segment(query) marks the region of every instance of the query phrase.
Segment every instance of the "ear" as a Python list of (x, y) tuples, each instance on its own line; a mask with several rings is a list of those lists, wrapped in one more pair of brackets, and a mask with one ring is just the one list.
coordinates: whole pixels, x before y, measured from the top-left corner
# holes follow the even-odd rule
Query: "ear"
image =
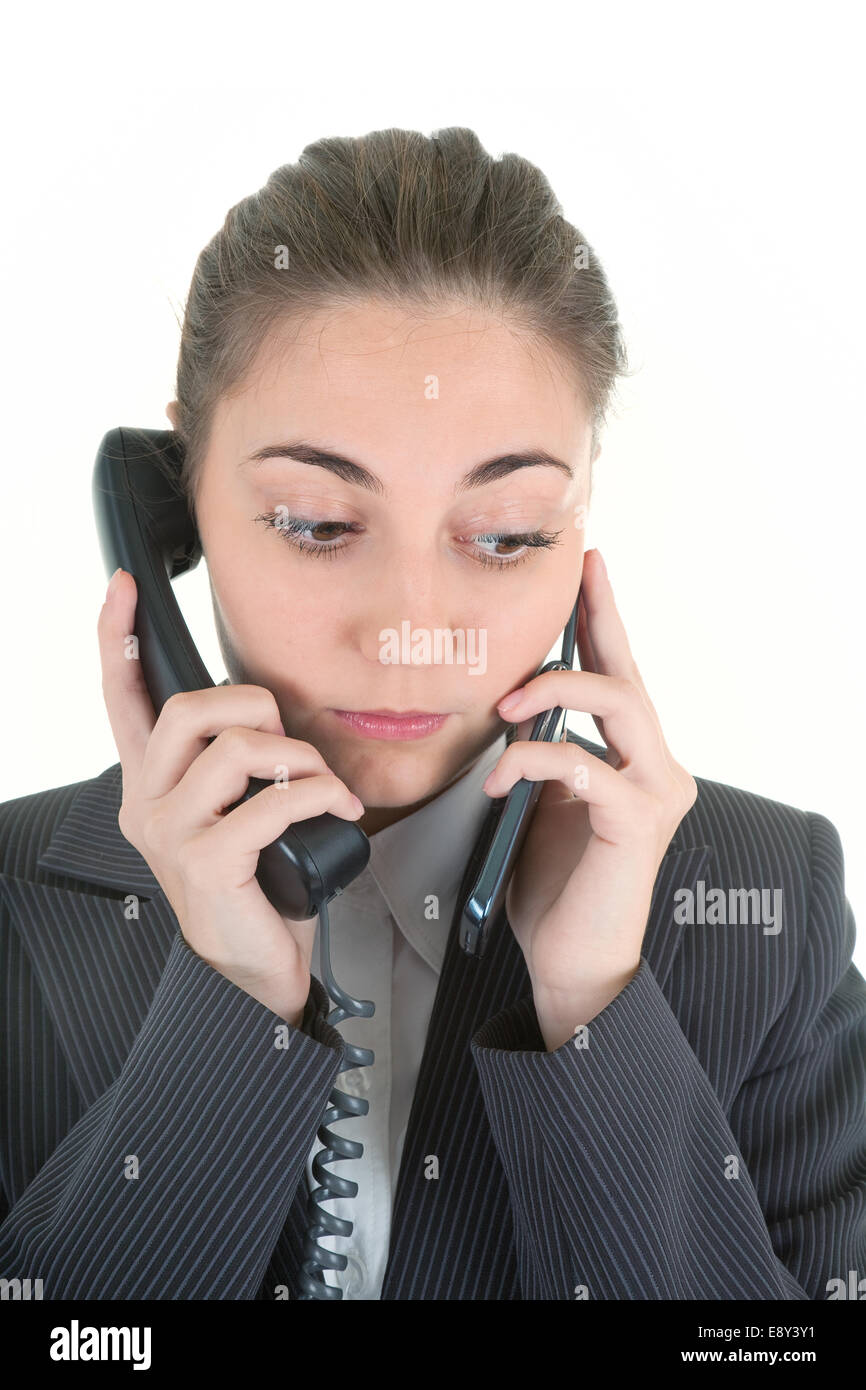
[(177, 401), (170, 401), (166, 407), (166, 414), (171, 424), (172, 430), (177, 431)]

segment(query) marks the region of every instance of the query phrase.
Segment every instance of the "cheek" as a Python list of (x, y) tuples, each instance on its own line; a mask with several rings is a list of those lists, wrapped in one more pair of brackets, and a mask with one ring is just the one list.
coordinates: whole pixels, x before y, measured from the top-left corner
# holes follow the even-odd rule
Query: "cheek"
[(205, 511), (200, 524), (203, 546), (214, 603), (219, 612), (223, 627), (237, 651), (261, 650), (262, 635), (274, 625), (274, 599), (286, 585), (280, 578), (278, 559), (265, 542), (269, 538), (257, 534), (255, 526), (242, 515), (232, 518), (224, 516), (212, 517)]
[(530, 603), (525, 592), (513, 609), (503, 603), (503, 612), (495, 627), (491, 626), (488, 633), (488, 669), (500, 676), (500, 684), (509, 684), (509, 689), (514, 688), (530, 677), (544, 661), (551, 646), (558, 638), (558, 630), (554, 630), (558, 605), (555, 594), (541, 600), (536, 597)]
[(327, 663), (340, 613), (331, 613), (316, 596), (316, 584), (272, 547), (260, 541), (257, 546), (234, 547), (231, 551), (219, 550), (207, 558), (214, 596), (224, 631), (234, 649), (251, 668), (272, 673), (310, 671)]

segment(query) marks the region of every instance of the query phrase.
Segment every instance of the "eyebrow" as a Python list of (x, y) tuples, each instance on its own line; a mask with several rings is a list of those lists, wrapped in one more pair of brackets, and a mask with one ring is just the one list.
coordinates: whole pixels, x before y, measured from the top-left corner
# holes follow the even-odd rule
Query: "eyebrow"
[[(308, 465), (323, 468), (349, 483), (363, 488), (377, 495), (386, 495), (387, 490), (379, 477), (363, 466), (337, 453), (314, 446), (304, 441), (265, 446), (242, 460), (242, 465), (256, 466), (269, 459), (292, 459)], [(455, 494), (478, 488), (507, 476), (520, 469), (530, 467), (552, 467), (565, 473), (571, 480), (574, 476), (572, 468), (564, 461), (543, 450), (538, 448), (494, 457), (473, 467), (455, 486)]]

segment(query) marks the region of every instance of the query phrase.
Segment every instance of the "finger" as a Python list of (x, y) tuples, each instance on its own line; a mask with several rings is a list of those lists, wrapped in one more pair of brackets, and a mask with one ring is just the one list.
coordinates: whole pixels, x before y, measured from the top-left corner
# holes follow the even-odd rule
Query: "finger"
[[(580, 667), (582, 671), (597, 672), (596, 660), (588, 630), (586, 608), (581, 588), (578, 603), (578, 616), (576, 638)], [(603, 720), (593, 714), (593, 721), (604, 743), (608, 742), (604, 727)]]
[(607, 571), (599, 551), (595, 548), (584, 557), (584, 578), (586, 574), (586, 558), (591, 555), (589, 585), (582, 584), (582, 591), (586, 599), (588, 634), (596, 660), (595, 669), (600, 673), (625, 677), (638, 687), (653, 718), (658, 723), (658, 716), (648, 694), (630, 647), (624, 624), (618, 612)]
[(582, 586), (578, 598), (578, 614), (576, 636), (580, 668), (585, 671), (598, 671), (596, 659), (588, 629), (586, 606)]
[(667, 766), (664, 744), (658, 724), (635, 685), (624, 679), (589, 672), (552, 670), (538, 675), (527, 682), (518, 701), (503, 716), (513, 722), (526, 721), (529, 716), (554, 707), (585, 712), (604, 720), (605, 741), (620, 757), (622, 770), (632, 765), (639, 781), (659, 787), (664, 783)]
[[(192, 829), (217, 823), (226, 809), (246, 795), (250, 777), (272, 782), (284, 789), (293, 781), (328, 774), (330, 770), (318, 750), (308, 744), (287, 737), (232, 725), (216, 737), (194, 760), (177, 785), (162, 798), (166, 816), (180, 837)], [(351, 802), (352, 794), (346, 787), (346, 798)]]
[(586, 609), (587, 629), (595, 659), (595, 668), (599, 673), (632, 679), (637, 670), (623, 622), (618, 612), (609, 578), (599, 551), (595, 549), (586, 553), (584, 560), (582, 593)]
[[(239, 684), (178, 693), (166, 702), (150, 738), (141, 769), (139, 793), (148, 799), (166, 795), (174, 788), (214, 738), (234, 725), (284, 736), (276, 698), (264, 687), (246, 684)], [(318, 751), (310, 748), (309, 762), (318, 762), (318, 770), (326, 770), (326, 764)]]
[(641, 800), (643, 792), (605, 762), (578, 746), (572, 745), (520, 742), (511, 744), (482, 786), (486, 794), (493, 799), (505, 796), (521, 778), (536, 782), (558, 782), (575, 798), (610, 812), (616, 812), (621, 828), (625, 828), (642, 809)]
[(194, 857), (201, 856), (202, 866), (201, 880), (203, 887), (215, 886), (214, 864), (221, 881), (229, 882), (235, 878), (239, 868), (251, 878), (256, 871), (257, 857), (263, 848), (277, 840), (287, 827), (328, 812), (354, 822), (362, 813), (352, 805), (351, 797), (344, 785), (331, 773), (316, 775), (278, 787), (273, 785), (263, 789), (218, 820), (216, 824), (185, 842), (185, 874), (190, 870), (190, 845)]
[(113, 584), (99, 615), (97, 629), (102, 671), (102, 689), (109, 720), (126, 782), (127, 777), (138, 775), (150, 736), (156, 722), (156, 714), (144, 680), (136, 643), (129, 640), (133, 633), (137, 598), (137, 587), (133, 575), (121, 570), (114, 577)]
[(607, 572), (598, 548), (585, 553), (582, 584), (582, 594), (586, 610), (587, 629), (595, 658), (595, 669), (601, 674), (630, 678), (634, 662), (623, 623), (617, 610)]

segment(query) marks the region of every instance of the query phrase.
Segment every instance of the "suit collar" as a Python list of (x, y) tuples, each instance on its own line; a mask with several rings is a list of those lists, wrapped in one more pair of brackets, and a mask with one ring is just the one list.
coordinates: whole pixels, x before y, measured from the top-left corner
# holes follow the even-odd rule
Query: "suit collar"
[(56, 826), (51, 839), (37, 860), (39, 866), (56, 874), (67, 875), (84, 882), (150, 896), (160, 891), (159, 883), (146, 861), (122, 834), (117, 819), (122, 797), (122, 766), (118, 761), (95, 777), (83, 783), (65, 815)]

